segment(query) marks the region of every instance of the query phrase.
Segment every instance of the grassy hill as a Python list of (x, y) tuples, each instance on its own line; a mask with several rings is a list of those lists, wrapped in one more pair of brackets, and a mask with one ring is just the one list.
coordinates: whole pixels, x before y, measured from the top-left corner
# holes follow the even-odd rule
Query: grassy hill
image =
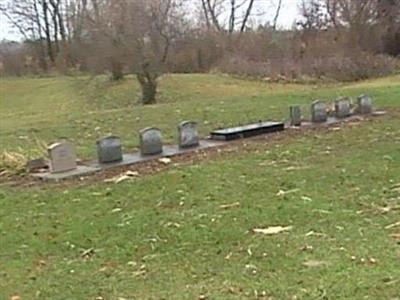
[[(24, 299), (312, 299), (398, 299), (400, 292), (400, 218), (400, 76), (351, 84), (322, 86), (269, 84), (214, 75), (173, 75), (162, 79), (159, 105), (144, 107), (136, 104), (137, 86), (132, 78), (118, 84), (110, 84), (104, 77), (0, 79), (0, 145), (11, 151), (35, 154), (36, 140), (49, 142), (66, 136), (77, 144), (80, 157), (94, 155), (94, 139), (109, 132), (121, 135), (127, 150), (137, 146), (137, 130), (150, 125), (161, 127), (167, 142), (173, 142), (176, 124), (185, 118), (201, 121), (203, 135), (213, 128), (263, 119), (284, 119), (290, 104), (299, 102), (306, 110), (314, 98), (332, 99), (340, 95), (356, 96), (365, 91), (374, 97), (376, 105), (388, 109), (388, 116), (334, 128), (286, 134), (274, 140), (260, 139), (236, 143), (224, 150), (191, 163), (178, 161), (154, 174), (141, 176), (118, 184), (103, 183), (103, 178), (79, 184), (37, 185), (32, 187), (0, 185), (0, 299), (9, 299), (16, 294)], [(292, 225), (292, 230), (271, 236), (253, 233), (252, 229)]]
[(279, 120), (287, 118), (289, 104), (302, 104), (304, 112), (308, 113), (311, 101), (318, 98), (332, 100), (339, 96), (348, 95), (355, 97), (364, 92), (370, 93), (376, 99), (376, 105), (384, 107), (398, 105), (400, 90), (400, 76), (346, 85), (331, 85), (327, 86), (313, 85), (271, 84), (255, 81), (246, 81), (218, 75), (168, 75), (161, 82), (158, 105), (146, 106), (138, 105), (139, 91), (135, 79), (129, 78), (121, 83), (110, 83), (106, 77), (65, 77), (1, 79), (0, 90), (0, 112), (1, 126), (0, 137), (5, 149), (24, 153), (28, 155), (37, 155), (38, 142), (48, 144), (61, 138), (67, 138), (76, 145), (78, 154), (85, 159), (95, 155), (95, 140), (110, 133), (121, 136), (127, 152), (138, 146), (138, 130), (148, 126), (157, 126), (163, 131), (165, 142), (173, 143), (176, 137), (176, 126), (180, 121), (188, 119), (196, 120), (201, 123), (201, 133), (206, 136), (212, 128), (248, 123), (254, 121), (273, 119)]

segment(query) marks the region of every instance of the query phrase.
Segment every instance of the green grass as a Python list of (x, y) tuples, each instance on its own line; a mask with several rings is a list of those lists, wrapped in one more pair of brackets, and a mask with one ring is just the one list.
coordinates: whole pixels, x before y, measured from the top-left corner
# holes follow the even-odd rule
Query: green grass
[[(397, 299), (400, 295), (400, 244), (388, 235), (400, 232), (400, 227), (384, 228), (399, 221), (399, 209), (383, 213), (380, 207), (398, 207), (400, 203), (400, 127), (399, 113), (335, 130), (309, 131), (270, 142), (252, 141), (195, 164), (177, 164), (153, 175), (143, 176), (120, 184), (84, 183), (78, 186), (62, 185), (44, 185), (28, 188), (3, 185), (0, 194), (0, 299), (8, 299), (13, 295), (20, 295), (22, 299), (161, 299), (198, 299), (201, 294), (210, 299)], [(271, 85), (213, 75), (174, 75), (164, 79), (161, 85), (160, 104), (144, 107), (135, 104), (137, 88), (131, 79), (116, 85), (99, 78), (1, 79), (1, 143), (8, 150), (29, 151), (35, 139), (50, 141), (66, 135), (79, 144), (79, 154), (84, 157), (93, 154), (95, 138), (110, 131), (121, 135), (128, 148), (136, 145), (137, 129), (155, 124), (164, 130), (167, 141), (173, 141), (176, 123), (183, 119), (195, 119), (203, 123), (203, 134), (211, 128), (262, 119), (283, 119), (290, 103), (300, 103), (306, 108), (313, 98), (331, 99), (339, 95), (355, 96), (365, 91), (374, 96), (376, 105), (390, 109), (400, 107), (400, 76), (346, 85), (313, 86), (295, 85)], [(251, 233), (251, 229), (274, 225), (294, 226), (290, 232), (269, 236)], [(324, 261), (327, 265), (307, 268), (303, 263), (310, 260)], [(219, 206), (239, 202), (240, 206), (225, 210)], [(94, 249), (89, 256), (81, 257), (86, 249)], [(279, 191), (293, 191), (283, 195)]]
[(349, 85), (318, 86), (269, 84), (255, 81), (246, 81), (218, 75), (174, 75), (165, 77), (161, 82), (159, 97), (159, 104), (151, 106), (138, 106), (138, 86), (131, 77), (121, 83), (110, 83), (106, 77), (82, 77), (72, 78), (58, 77), (35, 79), (30, 78), (12, 79), (1, 79), (0, 90), (0, 113), (1, 125), (0, 138), (6, 150), (21, 152), (30, 156), (39, 154), (31, 149), (37, 149), (38, 141), (48, 144), (62, 138), (67, 138), (76, 145), (78, 155), (83, 158), (93, 157), (95, 153), (95, 140), (110, 133), (121, 136), (127, 152), (138, 146), (138, 130), (148, 126), (156, 126), (162, 130), (165, 142), (170, 143), (175, 142), (178, 122), (187, 119), (200, 121), (202, 135), (207, 135), (211, 129), (221, 127), (247, 123), (253, 121), (273, 119), (280, 120), (287, 118), (289, 105), (295, 103), (301, 104), (304, 112), (308, 113), (310, 101), (319, 98), (330, 100), (342, 95), (355, 97), (364, 92), (370, 93), (375, 98), (377, 106), (393, 106), (399, 101), (400, 87), (400, 76)]

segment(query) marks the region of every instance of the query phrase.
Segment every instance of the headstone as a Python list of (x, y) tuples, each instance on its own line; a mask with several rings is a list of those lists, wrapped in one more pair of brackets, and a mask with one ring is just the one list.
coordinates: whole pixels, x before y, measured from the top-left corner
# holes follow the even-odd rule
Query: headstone
[(302, 121), (301, 110), (300, 106), (296, 105), (297, 106), (290, 106), (290, 122), (291, 126), (300, 126)]
[(313, 102), (311, 106), (311, 110), (312, 122), (319, 123), (328, 121), (327, 120), (327, 108), (326, 104), (318, 100), (317, 100)]
[(361, 114), (367, 114), (372, 113), (372, 99), (367, 95), (364, 94), (358, 97), (357, 106), (357, 112)]
[(149, 127), (151, 128), (146, 128), (140, 131), (140, 150), (142, 155), (154, 155), (159, 154), (163, 152), (161, 131), (159, 129)]
[(199, 143), (198, 124), (196, 122), (190, 121), (184, 121), (178, 125), (178, 143), (180, 148), (186, 148), (195, 147), (199, 145)]
[(346, 98), (340, 98), (335, 101), (335, 114), (337, 118), (345, 118), (351, 115), (351, 103), (349, 98), (345, 97)]
[(76, 159), (76, 155), (73, 147), (70, 143), (66, 143), (62, 142), (63, 143), (54, 143), (48, 147), (48, 151), (50, 159), (50, 173), (60, 173), (77, 169)]
[(109, 163), (122, 161), (123, 158), (122, 153), (121, 141), (119, 137), (115, 136), (109, 136), (104, 138), (97, 141), (97, 147), (98, 161), (101, 163)]

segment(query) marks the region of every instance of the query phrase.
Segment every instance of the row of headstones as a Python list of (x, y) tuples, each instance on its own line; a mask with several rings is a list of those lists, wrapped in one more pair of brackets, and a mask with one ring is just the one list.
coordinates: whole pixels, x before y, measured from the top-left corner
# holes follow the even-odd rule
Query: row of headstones
[[(77, 159), (73, 145), (63, 142), (52, 144), (48, 149), (50, 160), (50, 171), (53, 173), (59, 173), (73, 170), (77, 168)], [(97, 150), (98, 160), (100, 164), (114, 163), (123, 161), (121, 141), (119, 137), (115, 136), (109, 136), (97, 141)], [(153, 127), (143, 129), (139, 132), (140, 146), (140, 151), (141, 155), (145, 156), (161, 154), (163, 152), (162, 135), (160, 130)], [(178, 124), (178, 144), (181, 149), (197, 147), (200, 140), (198, 130), (198, 123), (191, 121), (186, 121)], [(311, 108), (312, 122), (326, 122), (328, 117), (327, 108), (329, 107), (324, 103), (318, 100), (312, 103)], [(351, 102), (349, 98), (341, 98), (335, 101), (335, 115), (339, 118), (344, 118), (351, 115)], [(358, 98), (356, 112), (363, 114), (372, 112), (372, 100), (367, 96), (363, 95)], [(301, 110), (299, 106), (291, 106), (290, 111), (291, 125), (296, 126), (300, 126), (302, 121)]]
[[(74, 170), (78, 167), (76, 161), (77, 159), (74, 148), (70, 143), (62, 142), (58, 143), (54, 143), (48, 147), (48, 152), (50, 159), (50, 173), (60, 173)], [(108, 136), (97, 141), (97, 153), (99, 163), (103, 164), (121, 162), (123, 158), (121, 140), (118, 136)], [(144, 129), (139, 132), (140, 146), (140, 151), (141, 155), (145, 156), (161, 154), (163, 151), (162, 136), (161, 132), (158, 128), (150, 127)], [(193, 148), (200, 145), (200, 140), (198, 130), (198, 123), (191, 121), (186, 121), (178, 124), (178, 144), (181, 149)]]
[[(311, 121), (315, 123), (319, 123), (326, 122), (328, 118), (328, 105), (320, 100), (317, 100), (312, 103), (311, 108)], [(340, 119), (345, 118), (351, 116), (352, 112), (352, 104), (351, 100), (347, 97), (341, 97), (335, 101), (335, 117)], [(357, 103), (355, 108), (355, 112), (361, 114), (367, 114), (372, 112), (372, 99), (367, 95), (362, 95), (357, 98)], [(292, 126), (300, 126), (302, 122), (302, 117), (301, 110), (300, 106), (290, 106), (290, 122)]]

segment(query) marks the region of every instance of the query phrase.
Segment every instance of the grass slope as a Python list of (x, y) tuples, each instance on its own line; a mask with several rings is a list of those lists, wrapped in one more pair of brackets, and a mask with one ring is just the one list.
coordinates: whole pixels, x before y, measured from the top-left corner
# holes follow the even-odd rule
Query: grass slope
[[(254, 141), (196, 165), (175, 165), (155, 175), (142, 177), (116, 185), (100, 183), (80, 186), (46, 186), (23, 188), (3, 186), (0, 192), (0, 300), (19, 294), (24, 299), (197, 299), (203, 294), (207, 299), (397, 299), (400, 295), (400, 245), (391, 235), (400, 233), (400, 226), (387, 227), (399, 221), (400, 187), (400, 128), (399, 113), (390, 116), (332, 130), (312, 131), (268, 143)], [(79, 150), (83, 156), (91, 153), (92, 142), (81, 139), (96, 126), (103, 128), (113, 126), (135, 145), (136, 130), (154, 121), (165, 130), (171, 141), (176, 120), (191, 118), (209, 122), (204, 129), (262, 118), (283, 118), (290, 103), (309, 104), (311, 98), (330, 98), (343, 94), (356, 95), (365, 91), (374, 95), (379, 106), (399, 108), (400, 83), (397, 77), (347, 85), (322, 87), (269, 85), (217, 76), (195, 75), (169, 76), (162, 84), (162, 103), (151, 107), (141, 107), (130, 103), (130, 95), (136, 93), (130, 81), (100, 88), (98, 78), (93, 81), (61, 78), (2, 80), (2, 95), (6, 94), (9, 101), (1, 100), (1, 137), (8, 149), (28, 148), (34, 135), (44, 140), (71, 135), (80, 145)], [(272, 236), (251, 233), (251, 228), (291, 224), (292, 231)], [(302, 265), (308, 261), (323, 261), (323, 266), (309, 267)], [(220, 206), (237, 202), (241, 204), (226, 210)], [(34, 93), (23, 87), (36, 90), (39, 82), (42, 89)], [(28, 140), (19, 140), (18, 135), (28, 135)], [(67, 119), (75, 126), (63, 124)], [(394, 208), (385, 212), (381, 207)]]
[(0, 90), (0, 117), (1, 121), (0, 138), (5, 149), (31, 155), (37, 155), (37, 143), (47, 144), (62, 138), (67, 138), (75, 144), (80, 157), (87, 158), (95, 156), (95, 140), (110, 133), (121, 136), (127, 152), (138, 146), (138, 130), (148, 126), (156, 126), (163, 130), (165, 142), (172, 143), (176, 140), (176, 126), (181, 120), (190, 119), (201, 122), (201, 133), (206, 136), (211, 129), (255, 121), (273, 119), (279, 120), (287, 118), (289, 104), (302, 104), (304, 113), (308, 113), (310, 102), (318, 98), (331, 100), (341, 95), (349, 95), (355, 97), (364, 92), (370, 93), (375, 99), (378, 106), (390, 106), (397, 105), (400, 88), (400, 76), (346, 85), (319, 86), (270, 84), (256, 81), (246, 81), (218, 75), (170, 75), (161, 80), (159, 104), (151, 106), (141, 106), (137, 104), (138, 94), (138, 87), (135, 80), (129, 78), (121, 83), (110, 83), (106, 77), (63, 77), (41, 78), (1, 79)]

